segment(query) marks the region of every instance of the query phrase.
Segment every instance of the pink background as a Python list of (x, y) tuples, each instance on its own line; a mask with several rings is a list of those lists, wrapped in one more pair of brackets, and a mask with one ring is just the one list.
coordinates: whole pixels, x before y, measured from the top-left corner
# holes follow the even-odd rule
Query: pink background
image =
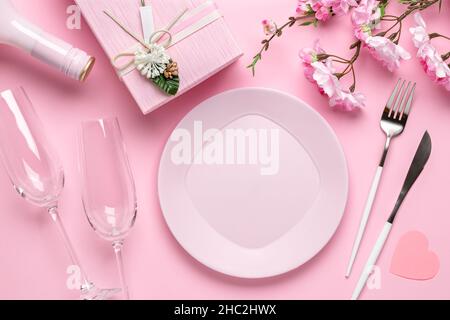
[[(253, 78), (245, 67), (258, 49), (262, 34), (260, 22), (264, 17), (282, 21), (294, 11), (296, 0), (216, 0), (245, 54), (240, 61), (168, 105), (147, 116), (143, 116), (122, 83), (118, 80), (108, 60), (84, 22), (81, 30), (69, 30), (65, 27), (67, 6), (73, 3), (69, 0), (16, 0), (18, 8), (33, 21), (96, 56), (97, 64), (86, 84), (77, 84), (13, 48), (0, 47), (0, 90), (23, 84), (33, 100), (65, 167), (67, 182), (61, 202), (61, 212), (69, 233), (90, 276), (99, 286), (108, 287), (120, 286), (111, 246), (92, 231), (84, 215), (80, 198), (80, 184), (76, 160), (76, 136), (81, 120), (115, 115), (119, 117), (128, 148), (130, 160), (135, 176), (140, 210), (135, 228), (126, 241), (124, 257), (132, 299), (346, 299), (350, 297), (359, 273), (378, 233), (396, 199), (410, 162), (424, 130), (428, 129), (433, 139), (433, 153), (427, 168), (403, 206), (388, 243), (378, 263), (382, 271), (381, 290), (364, 291), (362, 298), (370, 299), (403, 298), (450, 298), (450, 249), (450, 204), (448, 197), (450, 150), (448, 146), (450, 109), (449, 93), (430, 82), (415, 59), (406, 62), (396, 75), (389, 74), (365, 52), (358, 62), (358, 89), (368, 96), (368, 109), (358, 114), (344, 114), (328, 109), (326, 100), (304, 79), (296, 54), (301, 47), (310, 45), (318, 36), (326, 50), (345, 55), (352, 40), (349, 17), (339, 17), (319, 29), (295, 27), (274, 43), (257, 70), (257, 77)], [(307, 264), (288, 274), (270, 279), (251, 281), (231, 278), (207, 269), (185, 253), (170, 234), (160, 211), (156, 189), (157, 168), (163, 147), (172, 130), (185, 114), (206, 98), (229, 89), (247, 86), (263, 86), (282, 90), (298, 96), (310, 104), (328, 120), (342, 143), (348, 160), (350, 176), (350, 192), (347, 210), (341, 225), (329, 245)], [(26, 203), (16, 195), (4, 171), (0, 169), (0, 299), (75, 299), (79, 295), (65, 287), (68, 260), (56, 229), (43, 211)], [(368, 230), (351, 278), (346, 281), (344, 274), (353, 239), (371, 180), (385, 139), (378, 126), (381, 108), (399, 76), (417, 80), (418, 86), (414, 109), (405, 133), (394, 141)], [(432, 250), (440, 256), (441, 266), (439, 274), (430, 281), (416, 282), (396, 277), (388, 272), (395, 246), (401, 235), (410, 230), (420, 230), (428, 236)], [(448, 1), (444, 1), (443, 12), (438, 16), (435, 8), (424, 14), (432, 31), (448, 32), (450, 8)], [(414, 52), (406, 27), (402, 43), (410, 52)], [(398, 11), (399, 5), (394, 3), (390, 10)]]

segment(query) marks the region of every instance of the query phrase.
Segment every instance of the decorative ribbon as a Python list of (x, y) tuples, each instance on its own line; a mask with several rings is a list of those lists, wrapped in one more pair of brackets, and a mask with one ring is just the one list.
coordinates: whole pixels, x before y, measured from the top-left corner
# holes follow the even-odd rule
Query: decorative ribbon
[[(222, 17), (221, 13), (217, 9), (213, 0), (209, 0), (190, 10), (186, 9), (181, 12), (169, 25), (162, 29), (155, 31), (150, 37), (150, 44), (146, 44), (144, 40), (128, 31), (116, 20), (110, 14), (109, 16), (134, 38), (137, 42), (134, 46), (123, 52), (118, 54), (112, 58), (112, 63), (121, 79), (139, 67), (136, 63), (136, 56), (138, 51), (143, 49), (149, 52), (157, 46), (161, 46), (166, 50), (192, 35)], [(131, 59), (121, 65), (118, 61), (128, 57)], [(162, 41), (165, 35), (167, 39)]]

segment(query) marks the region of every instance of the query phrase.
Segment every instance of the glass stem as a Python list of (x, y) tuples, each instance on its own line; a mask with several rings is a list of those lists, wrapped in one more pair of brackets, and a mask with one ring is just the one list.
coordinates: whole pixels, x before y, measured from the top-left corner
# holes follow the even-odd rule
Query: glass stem
[(122, 253), (123, 245), (123, 240), (113, 241), (113, 246), (116, 258), (117, 266), (118, 266), (119, 274), (123, 292), (123, 295), (125, 300), (129, 300), (130, 299), (129, 292), (127, 284), (124, 270)]
[(59, 216), (58, 207), (54, 206), (49, 208), (48, 207), (48, 212), (51, 216), (52, 220), (56, 225), (64, 242), (67, 251), (70, 257), (72, 264), (73, 265), (78, 267), (80, 271), (82, 278), (82, 282), (80, 290), (84, 291), (85, 290), (89, 290), (93, 287), (93, 283), (90, 282), (81, 264), (80, 263), (72, 244), (69, 238), (65, 228)]

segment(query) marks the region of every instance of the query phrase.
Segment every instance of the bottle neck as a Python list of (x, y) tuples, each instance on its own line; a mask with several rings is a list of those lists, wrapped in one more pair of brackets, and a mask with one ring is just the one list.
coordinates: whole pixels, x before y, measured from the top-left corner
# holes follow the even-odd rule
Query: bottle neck
[(18, 47), (28, 52), (34, 57), (51, 66), (59, 70), (69, 77), (80, 81), (84, 81), (92, 67), (95, 60), (83, 51), (74, 47), (66, 42), (42, 30), (28, 21), (13, 12), (6, 14), (0, 15), (1, 20), (0, 25), (0, 41), (1, 42)]

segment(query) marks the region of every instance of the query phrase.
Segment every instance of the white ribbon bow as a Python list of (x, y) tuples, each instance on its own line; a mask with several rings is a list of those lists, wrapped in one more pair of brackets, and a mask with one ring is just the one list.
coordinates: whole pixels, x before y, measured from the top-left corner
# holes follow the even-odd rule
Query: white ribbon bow
[[(135, 35), (121, 25), (121, 27), (135, 39), (139, 42), (140, 47), (133, 52), (124, 52), (118, 54), (112, 58), (112, 65), (121, 73), (133, 66), (140, 71), (142, 75), (150, 79), (157, 77), (162, 74), (171, 60), (166, 49), (171, 46), (173, 37), (170, 31), (185, 14), (188, 9), (184, 9), (169, 25), (166, 29), (156, 30), (150, 37), (149, 44), (145, 44), (144, 40)], [(125, 57), (132, 58), (124, 64), (120, 64), (118, 61)], [(166, 35), (169, 37), (161, 44), (157, 43)], [(119, 25), (121, 24), (112, 17), (113, 18)]]

